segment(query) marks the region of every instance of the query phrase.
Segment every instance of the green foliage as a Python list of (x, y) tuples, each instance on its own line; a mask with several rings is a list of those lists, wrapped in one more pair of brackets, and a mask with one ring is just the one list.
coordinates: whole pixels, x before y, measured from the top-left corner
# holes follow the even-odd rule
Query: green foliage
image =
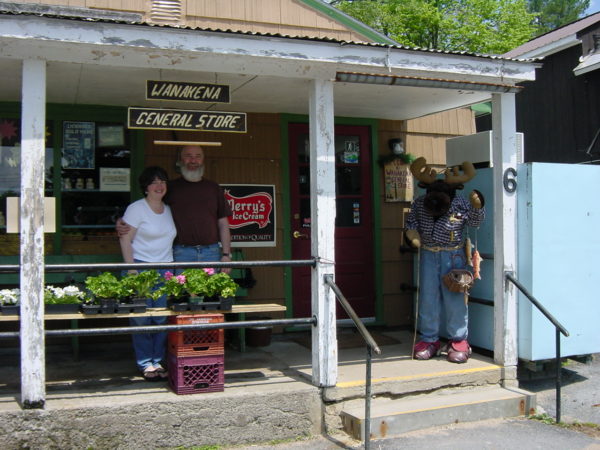
[(83, 302), (85, 299), (85, 293), (79, 290), (79, 288), (75, 286), (67, 286), (63, 288), (47, 285), (44, 290), (44, 304), (77, 304)]
[(221, 272), (216, 274), (209, 276), (206, 286), (206, 296), (211, 297), (218, 295), (225, 298), (234, 297), (238, 287), (237, 283), (226, 273)]
[(165, 273), (165, 281), (164, 285), (161, 289), (161, 293), (177, 298), (187, 295), (206, 297), (220, 296), (225, 297), (233, 297), (237, 291), (238, 287), (237, 283), (226, 273), (214, 273), (214, 269), (186, 269), (181, 274), (176, 276), (169, 272)]
[(156, 270), (146, 270), (148, 271), (143, 271), (136, 274), (129, 274), (122, 279), (121, 282), (125, 290), (135, 297), (142, 298), (150, 298), (155, 301), (162, 295), (159, 289), (153, 290), (161, 278), (159, 274)]
[(527, 0), (359, 0), (350, 1), (343, 0), (334, 5), (341, 10), (406, 46), (452, 51), (464, 51), (487, 54), (499, 54), (504, 53), (532, 38), (535, 29), (533, 23), (534, 15), (528, 12)]
[(97, 299), (103, 298), (108, 299), (112, 298), (115, 299), (122, 299), (131, 295), (131, 293), (120, 281), (116, 276), (109, 272), (105, 272), (97, 276), (90, 276), (86, 278), (85, 283), (86, 287), (93, 295)]
[(165, 295), (175, 298), (179, 298), (187, 295), (186, 291), (185, 284), (186, 279), (184, 275), (175, 275), (167, 270), (165, 277), (164, 285), (160, 288), (160, 292)]
[(577, 20), (584, 15), (590, 4), (590, 0), (529, 0), (528, 10), (535, 15), (535, 19), (534, 23), (536, 28), (536, 35), (540, 35)]

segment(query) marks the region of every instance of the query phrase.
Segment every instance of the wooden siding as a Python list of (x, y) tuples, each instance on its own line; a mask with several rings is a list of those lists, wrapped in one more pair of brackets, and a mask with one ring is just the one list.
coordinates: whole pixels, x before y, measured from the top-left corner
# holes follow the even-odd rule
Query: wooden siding
[[(176, 147), (155, 146), (153, 140), (197, 140), (222, 142), (222, 147), (205, 147), (205, 177), (221, 184), (275, 184), (276, 202), (276, 247), (258, 248), (243, 248), (242, 252), (245, 260), (284, 260), (282, 206), (288, 197), (282, 194), (279, 114), (251, 114), (247, 115), (248, 133), (243, 134), (232, 133), (187, 132), (156, 131), (146, 132), (145, 166), (157, 165), (167, 169), (171, 179), (179, 176), (175, 169), (178, 151)], [(252, 273), (257, 282), (256, 286), (249, 290), (248, 298), (255, 302), (274, 303), (285, 304), (283, 268), (253, 268)], [(272, 317), (282, 317), (283, 314), (276, 314)]]
[[(45, 0), (43, 4), (61, 6), (82, 7), (141, 14), (144, 21), (152, 23), (202, 28), (250, 32), (279, 34), (283, 35), (333, 39), (360, 42), (373, 42), (370, 39), (298, 0), (181, 0), (181, 16), (170, 20), (162, 20), (152, 16), (153, 0)], [(34, 0), (22, 0), (21, 3), (40, 3)]]
[[(524, 90), (516, 95), (517, 131), (524, 133), (525, 162), (577, 163), (599, 158), (597, 153), (590, 159), (583, 152), (590, 144), (600, 125), (600, 69), (577, 76), (572, 71), (579, 63), (581, 47), (575, 46), (545, 58), (542, 68), (536, 70), (536, 81), (524, 83)], [(600, 152), (600, 141), (594, 148), (596, 152)]]

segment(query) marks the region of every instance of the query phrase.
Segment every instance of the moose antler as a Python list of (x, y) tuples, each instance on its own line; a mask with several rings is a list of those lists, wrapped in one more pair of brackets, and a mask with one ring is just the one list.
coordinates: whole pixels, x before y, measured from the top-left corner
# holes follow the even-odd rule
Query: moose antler
[(428, 166), (425, 157), (419, 157), (411, 164), (410, 168), (411, 172), (416, 179), (423, 183), (428, 184), (433, 183), (436, 179), (437, 171), (429, 165)]
[[(446, 169), (445, 174), (445, 181), (450, 184), (462, 184), (467, 182), (472, 179), (475, 175), (475, 168), (471, 162), (466, 161), (462, 163), (462, 166), (455, 166), (451, 168)], [(462, 168), (463, 174), (459, 174), (459, 169)]]

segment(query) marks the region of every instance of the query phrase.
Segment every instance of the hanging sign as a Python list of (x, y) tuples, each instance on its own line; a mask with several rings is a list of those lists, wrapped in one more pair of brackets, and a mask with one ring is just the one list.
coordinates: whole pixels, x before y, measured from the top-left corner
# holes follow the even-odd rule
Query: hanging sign
[(230, 103), (230, 91), (229, 86), (216, 84), (198, 83), (170, 81), (162, 81), (146, 80), (146, 100), (153, 100), (195, 101), (200, 102), (223, 103)]
[(229, 218), (229, 224), (231, 235), (231, 242), (233, 247), (270, 247), (276, 245), (275, 234), (275, 185), (242, 185), (232, 184), (230, 185), (221, 185), (224, 190), (225, 198), (233, 213)]
[(128, 107), (128, 127), (131, 129), (156, 129), (177, 130), (200, 131), (231, 132), (244, 133), (247, 131), (246, 122), (246, 113), (188, 110)]
[(410, 169), (410, 165), (404, 163), (399, 159), (394, 159), (384, 165), (385, 200), (387, 202), (392, 202), (411, 201), (413, 197), (413, 178)]

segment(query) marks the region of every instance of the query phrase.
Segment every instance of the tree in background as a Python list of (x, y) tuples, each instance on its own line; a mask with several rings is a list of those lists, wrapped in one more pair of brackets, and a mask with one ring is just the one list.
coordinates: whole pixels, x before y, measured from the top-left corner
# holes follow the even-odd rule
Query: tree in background
[(536, 27), (536, 35), (540, 35), (553, 30), (561, 26), (577, 20), (584, 15), (590, 4), (590, 0), (529, 0), (529, 11), (536, 16), (534, 23)]
[(535, 34), (534, 15), (529, 12), (527, 0), (346, 0), (331, 2), (341, 10), (375, 29), (384, 33), (402, 45), (451, 51), (464, 51), (488, 54), (501, 54), (529, 40)]

